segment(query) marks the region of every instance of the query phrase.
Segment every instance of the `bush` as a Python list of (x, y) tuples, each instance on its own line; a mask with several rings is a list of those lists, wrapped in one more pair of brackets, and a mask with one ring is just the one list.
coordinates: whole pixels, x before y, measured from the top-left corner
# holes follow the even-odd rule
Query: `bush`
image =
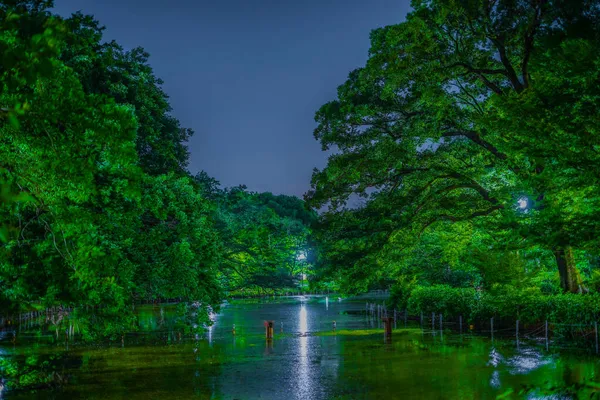
[(469, 321), (478, 321), (487, 320), (492, 317), (510, 320), (520, 320), (525, 323), (535, 323), (547, 320), (551, 322), (567, 324), (590, 324), (600, 319), (600, 294), (562, 294), (550, 295), (544, 294), (537, 288), (518, 289), (509, 285), (493, 287), (489, 292), (478, 291), (472, 288), (455, 288), (445, 285), (436, 285), (432, 286), (418, 286), (413, 289), (407, 302), (409, 311), (414, 314), (422, 312), (428, 315), (432, 313), (441, 314), (448, 318), (461, 315)]
[(410, 280), (405, 277), (401, 277), (391, 288), (391, 293), (389, 303), (388, 305), (390, 309), (397, 309), (404, 310), (408, 308), (408, 301), (412, 294), (412, 291), (417, 287), (416, 278)]
[(471, 311), (475, 309), (478, 298), (478, 294), (476, 290), (472, 288), (453, 288), (447, 285), (435, 285), (429, 287), (419, 286), (414, 289), (408, 301), (408, 309), (412, 312), (422, 312), (428, 314), (432, 313), (441, 314), (447, 317), (462, 315), (470, 315)]

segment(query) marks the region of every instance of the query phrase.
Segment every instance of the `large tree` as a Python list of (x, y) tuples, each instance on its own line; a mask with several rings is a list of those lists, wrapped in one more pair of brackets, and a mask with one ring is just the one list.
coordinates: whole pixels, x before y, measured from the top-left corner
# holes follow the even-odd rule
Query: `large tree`
[(205, 316), (209, 306), (219, 305), (220, 293), (217, 271), (222, 251), (213, 220), (213, 203), (201, 193), (184, 171), (188, 155), (183, 143), (189, 135), (169, 113), (169, 104), (142, 51), (123, 52), (115, 43), (101, 43), (101, 30), (93, 19), (79, 14), (65, 20), (49, 13), (50, 2), (31, 0), (4, 2), (0, 7), (0, 48), (4, 62), (0, 66), (0, 210), (0, 300), (8, 307), (29, 309), (35, 305), (102, 305), (101, 312), (110, 317), (92, 326), (110, 334), (128, 327), (112, 321), (131, 314), (131, 302), (137, 299), (179, 298), (183, 300), (201, 301)]
[(315, 172), (309, 199), (317, 207), (328, 206), (331, 214), (348, 214), (343, 205), (354, 195), (368, 197), (367, 208), (373, 210), (372, 217), (388, 219), (386, 241), (399, 233), (418, 238), (435, 224), (469, 221), (489, 233), (504, 236), (513, 241), (506, 232), (520, 238), (522, 247), (542, 246), (554, 253), (563, 289), (567, 291), (580, 291), (580, 284), (571, 253), (573, 247), (590, 248), (597, 245), (600, 198), (597, 171), (600, 165), (597, 119), (598, 94), (599, 5), (597, 1), (434, 0), (413, 2), (414, 9), (403, 23), (372, 31), (370, 56), (365, 67), (354, 70), (338, 91), (338, 99), (323, 106), (316, 114), (318, 125), (314, 135), (326, 149), (337, 149), (324, 170)]

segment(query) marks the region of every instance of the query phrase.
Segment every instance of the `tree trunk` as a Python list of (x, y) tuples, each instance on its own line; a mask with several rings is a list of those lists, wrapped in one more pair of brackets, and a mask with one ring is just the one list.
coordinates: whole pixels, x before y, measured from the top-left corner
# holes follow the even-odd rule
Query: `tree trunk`
[(570, 246), (566, 246), (563, 248), (558, 248), (553, 251), (555, 256), (559, 273), (561, 287), (564, 292), (577, 293), (581, 293), (583, 289), (580, 275), (576, 267), (572, 247)]

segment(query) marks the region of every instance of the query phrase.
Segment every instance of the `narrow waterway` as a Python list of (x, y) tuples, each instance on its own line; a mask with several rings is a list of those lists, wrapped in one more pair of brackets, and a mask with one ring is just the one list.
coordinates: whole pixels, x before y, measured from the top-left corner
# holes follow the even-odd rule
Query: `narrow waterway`
[[(42, 398), (95, 399), (265, 399), (284, 400), (413, 398), (418, 399), (493, 399), (503, 395), (507, 398), (576, 398), (564, 390), (562, 395), (549, 394), (548, 390), (554, 388), (576, 388), (584, 382), (589, 387), (600, 386), (600, 359), (593, 355), (549, 352), (541, 347), (523, 344), (517, 349), (512, 341), (491, 341), (486, 338), (448, 334), (442, 336), (422, 332), (416, 325), (411, 329), (394, 332), (392, 343), (386, 343), (380, 330), (356, 311), (364, 310), (364, 301), (296, 297), (269, 301), (236, 301), (225, 305), (204, 337), (180, 339), (169, 330), (169, 308), (143, 308), (140, 312), (140, 325), (145, 334), (127, 337), (124, 344), (85, 346), (71, 345), (67, 351), (64, 345), (31, 342), (14, 346), (8, 344), (0, 345), (0, 358), (35, 356), (42, 358), (61, 356), (60, 374), (66, 382), (60, 389), (39, 391), (33, 394), (5, 391), (0, 397), (9, 399)], [(264, 320), (275, 321), (275, 338), (271, 343), (265, 340)], [(336, 320), (337, 332), (332, 332), (332, 322)], [(235, 324), (236, 334), (231, 333)]]

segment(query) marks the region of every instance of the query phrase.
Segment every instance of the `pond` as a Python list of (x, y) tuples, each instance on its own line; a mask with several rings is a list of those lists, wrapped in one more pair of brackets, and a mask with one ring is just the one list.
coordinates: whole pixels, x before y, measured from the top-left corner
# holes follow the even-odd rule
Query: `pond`
[[(168, 330), (169, 308), (142, 307), (140, 311), (140, 327), (150, 334), (141, 341), (140, 335), (127, 337), (124, 344), (72, 346), (38, 343), (0, 345), (0, 357), (36, 355), (40, 357), (62, 356), (60, 375), (69, 381), (59, 389), (39, 391), (35, 394), (0, 390), (1, 399), (55, 398), (84, 399), (270, 399), (279, 400), (416, 398), (420, 399), (577, 398), (562, 389), (584, 390), (587, 398), (600, 388), (600, 363), (598, 357), (584, 353), (562, 354), (542, 346), (520, 344), (518, 350), (514, 341), (494, 341), (478, 336), (422, 331), (417, 324), (394, 331), (391, 342), (384, 342), (383, 331), (358, 312), (365, 308), (364, 300), (343, 300), (321, 297), (295, 297), (264, 301), (234, 301), (225, 305), (204, 337), (180, 339)], [(265, 340), (264, 320), (274, 320), (274, 341)], [(560, 388), (562, 394), (551, 394), (551, 388)], [(333, 320), (338, 328), (333, 332)], [(578, 388), (586, 382), (586, 389)], [(231, 333), (235, 324), (236, 334)]]

